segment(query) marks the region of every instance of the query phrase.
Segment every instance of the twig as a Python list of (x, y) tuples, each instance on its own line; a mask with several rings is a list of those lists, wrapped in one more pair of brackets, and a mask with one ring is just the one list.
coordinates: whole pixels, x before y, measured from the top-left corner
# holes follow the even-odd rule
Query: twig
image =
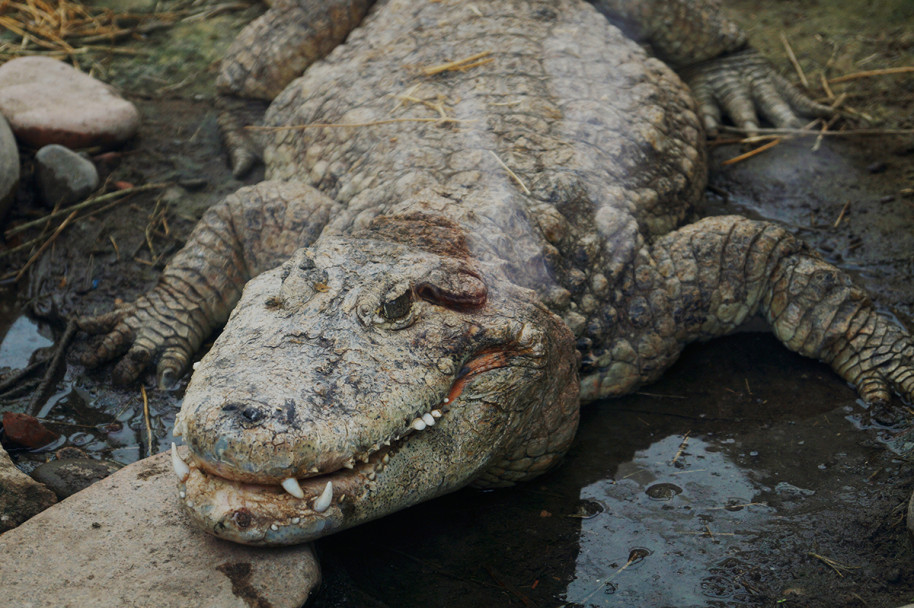
[(15, 276), (15, 281), (18, 282), (25, 273), (40, 257), (69, 224), (79, 211), (75, 208), (70, 214), (57, 228), (52, 234), (18, 271)]
[(691, 431), (689, 429), (684, 435), (681, 443), (676, 454), (669, 464), (673, 465), (676, 463), (681, 456), (687, 445), (689, 437)]
[(535, 606), (534, 602), (528, 597), (522, 593), (516, 588), (505, 581), (496, 573), (492, 567), (488, 565), (484, 565), (484, 568), (493, 580), (501, 587), (517, 598), (526, 606), (531, 608)]
[(853, 73), (834, 78), (828, 80), (828, 83), (833, 84), (845, 82), (857, 79), (876, 76), (909, 73), (914, 72), (914, 66), (903, 66), (905, 67), (887, 68)]
[(723, 161), (721, 164), (725, 166), (735, 164), (759, 154), (777, 145), (781, 142), (781, 138), (779, 137), (761, 146), (750, 151), (727, 160)]
[(840, 224), (849, 208), (852, 201), (848, 200), (843, 207), (840, 212), (838, 217), (832, 226), (836, 229)]
[(7, 239), (17, 234), (68, 213), (119, 197), (144, 191), (164, 188), (171, 184), (167, 183), (156, 183), (119, 190), (100, 195), (86, 200), (82, 202), (59, 210), (51, 213), (41, 218), (13, 227), (5, 232), (5, 236)]
[(491, 51), (484, 51), (465, 58), (425, 68), (421, 72), (426, 76), (432, 76), (447, 71), (461, 71), (475, 67), (494, 61), (494, 57), (491, 57)]
[(825, 73), (820, 73), (820, 82), (823, 89), (827, 96), (830, 100), (836, 98), (828, 83), (828, 81), (824, 74)]
[(780, 38), (789, 59), (798, 75), (804, 87), (808, 90), (809, 88), (809, 82), (802, 68), (799, 63), (793, 50), (785, 34), (781, 31)]
[(644, 396), (656, 398), (686, 399), (689, 397), (679, 395), (675, 395), (661, 394), (639, 391), (634, 394), (641, 396)]
[[(67, 325), (45, 371), (43, 378), (33, 394), (27, 410), (31, 415), (38, 417), (40, 413), (40, 409), (50, 395), (51, 389), (54, 383), (54, 378), (57, 374), (63, 362), (70, 343), (75, 335), (77, 330), (77, 326), (74, 320), (70, 320)], [(43, 414), (47, 417), (47, 411)]]
[(468, 119), (444, 118), (440, 117), (432, 118), (400, 118), (386, 119), (361, 123), (312, 123), (300, 125), (274, 126), (246, 126), (245, 129), (259, 131), (268, 131), (301, 130), (315, 128), (358, 128), (406, 122), (460, 123), (469, 122), (476, 122), (476, 119)]
[(858, 569), (860, 567), (844, 565), (837, 561), (813, 552), (808, 552), (807, 555), (821, 561), (835, 571), (840, 577), (844, 577), (842, 570)]
[(38, 361), (26, 367), (10, 372), (0, 383), (0, 394), (12, 389), (25, 378), (46, 364), (46, 361)]
[[(825, 136), (850, 136), (873, 135), (910, 135), (914, 134), (914, 129), (854, 129), (842, 131), (829, 131)], [(758, 128), (753, 130), (759, 134), (784, 136), (785, 135), (810, 136), (820, 136), (819, 130), (802, 129), (780, 128)], [(726, 125), (723, 125), (718, 128), (722, 131), (736, 133), (746, 133), (743, 129)]]
[(525, 194), (530, 195), (531, 192), (520, 178), (498, 157), (494, 151), (489, 150), (490, 153), (501, 166), (509, 175), (509, 176), (515, 180), (517, 184), (521, 187)]
[(147, 433), (147, 456), (153, 456), (153, 435), (150, 418), (149, 408), (147, 394), (144, 386), (141, 386), (141, 392), (143, 403), (144, 420)]

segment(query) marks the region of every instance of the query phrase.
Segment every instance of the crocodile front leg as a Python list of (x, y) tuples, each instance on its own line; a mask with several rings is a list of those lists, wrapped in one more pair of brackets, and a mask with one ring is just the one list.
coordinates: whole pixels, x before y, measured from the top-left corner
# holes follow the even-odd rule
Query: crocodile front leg
[(599, 371), (584, 380), (583, 388), (590, 398), (623, 393), (655, 378), (676, 359), (684, 344), (729, 333), (757, 312), (762, 314), (782, 342), (796, 352), (825, 361), (870, 404), (888, 404), (893, 390), (907, 400), (914, 398), (914, 341), (909, 333), (889, 317), (876, 311), (863, 290), (853, 285), (848, 275), (823, 260), (801, 241), (775, 225), (732, 216), (707, 218), (664, 236), (642, 251), (631, 278), (631, 295), (617, 307), (621, 311), (612, 354), (606, 356)]
[(247, 100), (271, 101), (294, 79), (300, 76), (308, 66), (332, 51), (364, 17), (373, 0), (278, 0), (269, 10), (242, 30), (227, 52), (221, 63), (220, 74), (217, 80), (219, 123), (231, 160), (233, 172), (236, 176), (244, 174), (260, 157), (260, 145), (244, 129), (250, 122)]
[(78, 327), (89, 334), (106, 334), (99, 345), (76, 355), (80, 363), (92, 367), (123, 355), (112, 371), (116, 383), (130, 383), (158, 357), (157, 376), (161, 385), (170, 385), (183, 374), (191, 357), (210, 333), (223, 324), (239, 299), (244, 284), (252, 277), (280, 264), (296, 250), (313, 242), (327, 223), (337, 203), (311, 187), (302, 183), (268, 181), (238, 191), (206, 212), (183, 247), (167, 266), (154, 289), (131, 304), (105, 314), (77, 319)]

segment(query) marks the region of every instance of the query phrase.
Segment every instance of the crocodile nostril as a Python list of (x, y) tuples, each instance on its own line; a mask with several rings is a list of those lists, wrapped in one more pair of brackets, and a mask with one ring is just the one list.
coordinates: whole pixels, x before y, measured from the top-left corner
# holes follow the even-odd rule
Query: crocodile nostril
[(231, 413), (241, 418), (244, 422), (251, 423), (256, 423), (264, 419), (266, 415), (262, 410), (255, 406), (235, 402), (237, 403), (228, 403), (222, 406), (221, 410), (224, 412)]
[(243, 409), (240, 413), (243, 418), (248, 422), (255, 423), (263, 419), (264, 415), (260, 410), (254, 407), (249, 406)]

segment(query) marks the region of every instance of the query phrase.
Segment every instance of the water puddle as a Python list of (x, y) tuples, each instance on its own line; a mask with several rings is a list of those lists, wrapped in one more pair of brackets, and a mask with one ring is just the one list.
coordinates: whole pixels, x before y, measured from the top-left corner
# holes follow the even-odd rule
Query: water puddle
[(581, 499), (607, 506), (599, 515), (582, 520), (579, 551), (575, 565), (574, 579), (566, 591), (565, 600), (571, 604), (586, 606), (674, 605), (682, 607), (703, 606), (709, 597), (734, 602), (744, 601), (747, 592), (735, 581), (727, 580), (726, 574), (715, 572), (732, 566), (720, 557), (736, 554), (752, 543), (773, 510), (764, 503), (757, 501), (758, 487), (736, 463), (713, 442), (693, 437), (669, 436), (656, 442), (646, 449), (638, 451), (631, 461), (620, 464), (615, 479), (597, 481), (581, 489)]
[(18, 317), (7, 329), (0, 346), (0, 368), (7, 367), (14, 369), (20, 369), (26, 367), (29, 363), (31, 355), (38, 349), (51, 346), (54, 342), (39, 333), (39, 325), (24, 315)]

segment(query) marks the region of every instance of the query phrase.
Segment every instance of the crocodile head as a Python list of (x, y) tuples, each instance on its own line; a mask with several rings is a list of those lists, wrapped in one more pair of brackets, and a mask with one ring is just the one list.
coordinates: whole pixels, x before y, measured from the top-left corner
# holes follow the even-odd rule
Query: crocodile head
[(499, 280), (453, 251), (418, 249), (412, 245), (366, 238), (334, 237), (297, 252), (287, 263), (252, 280), (212, 350), (197, 364), (175, 430), (186, 442), (190, 456), (174, 456), (183, 503), (197, 524), (220, 537), (248, 544), (289, 544), (310, 540), (384, 515), (475, 482), (481, 486), (506, 485), (545, 471), (565, 452), (577, 426), (578, 358), (569, 329), (528, 291)]

